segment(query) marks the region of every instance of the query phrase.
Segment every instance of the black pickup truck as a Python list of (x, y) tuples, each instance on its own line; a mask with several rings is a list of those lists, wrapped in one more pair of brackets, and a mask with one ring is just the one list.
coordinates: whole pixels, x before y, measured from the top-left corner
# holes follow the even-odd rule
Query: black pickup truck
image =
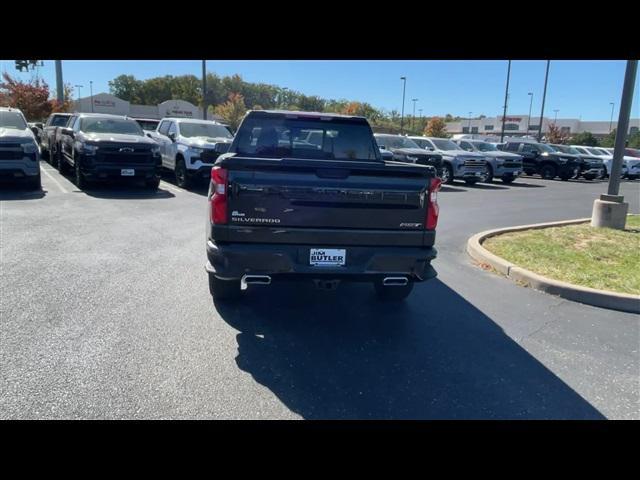
[(434, 167), (383, 160), (366, 118), (333, 114), (281, 111), (250, 111), (244, 118), (228, 151), (218, 158), (212, 170), (208, 197), (207, 264), (210, 292), (215, 300), (237, 298), (249, 285), (304, 278), (313, 281), (320, 289), (335, 289), (341, 280), (371, 282), (381, 298), (391, 300), (403, 300), (411, 292), (414, 283), (436, 277), (431, 262), (436, 256), (434, 245), (439, 210), (436, 197), (441, 183)]
[(523, 170), (525, 174), (530, 175), (539, 174), (542, 178), (551, 180), (557, 177), (564, 181), (578, 177), (583, 167), (583, 161), (577, 156), (563, 153), (558, 151), (546, 144), (534, 142), (527, 140), (520, 140), (512, 139), (507, 141), (501, 150), (512, 153), (517, 153), (523, 157)]
[(72, 113), (53, 113), (48, 118), (44, 125), (40, 141), (41, 151), (42, 157), (48, 161), (52, 166), (57, 167), (57, 154), (56, 150), (57, 146), (57, 139), (59, 136), (58, 129), (65, 127), (72, 116)]

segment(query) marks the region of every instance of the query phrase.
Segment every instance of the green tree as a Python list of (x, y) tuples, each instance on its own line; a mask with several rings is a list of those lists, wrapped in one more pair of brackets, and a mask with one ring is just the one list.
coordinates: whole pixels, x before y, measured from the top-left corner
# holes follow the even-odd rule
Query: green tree
[(609, 148), (613, 148), (615, 143), (615, 139), (617, 130), (613, 129), (609, 134), (601, 140), (600, 145), (603, 147)]
[(636, 131), (632, 134), (631, 134), (628, 140), (628, 146), (631, 148), (640, 148), (640, 131)]
[(590, 132), (582, 132), (578, 134), (573, 138), (573, 143), (577, 145), (594, 146), (598, 146), (599, 143), (597, 138)]
[(231, 93), (227, 102), (226, 103), (216, 106), (213, 112), (222, 117), (231, 127), (235, 132), (247, 111), (243, 96), (238, 93)]
[(142, 103), (139, 96), (139, 92), (142, 82), (138, 80), (132, 75), (121, 75), (108, 82), (110, 94), (132, 103)]

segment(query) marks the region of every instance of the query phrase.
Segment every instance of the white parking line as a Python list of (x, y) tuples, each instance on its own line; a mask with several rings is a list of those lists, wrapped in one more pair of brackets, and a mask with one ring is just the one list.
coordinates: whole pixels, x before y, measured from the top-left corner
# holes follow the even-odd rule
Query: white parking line
[(69, 193), (50, 173), (44, 168), (41, 165), (40, 167), (41, 171), (45, 173), (47, 176), (49, 178), (58, 186), (63, 193)]
[(175, 193), (182, 193), (185, 191), (181, 189), (176, 187), (168, 183), (163, 180), (162, 179), (160, 183), (162, 187), (167, 189)]

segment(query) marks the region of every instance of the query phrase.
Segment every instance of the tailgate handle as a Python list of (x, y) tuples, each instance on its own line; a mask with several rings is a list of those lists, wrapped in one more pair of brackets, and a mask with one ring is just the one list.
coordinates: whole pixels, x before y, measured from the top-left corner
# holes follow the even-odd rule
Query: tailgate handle
[(348, 178), (350, 173), (349, 169), (324, 168), (323, 168), (321, 168), (316, 170), (316, 174), (319, 178), (342, 179)]

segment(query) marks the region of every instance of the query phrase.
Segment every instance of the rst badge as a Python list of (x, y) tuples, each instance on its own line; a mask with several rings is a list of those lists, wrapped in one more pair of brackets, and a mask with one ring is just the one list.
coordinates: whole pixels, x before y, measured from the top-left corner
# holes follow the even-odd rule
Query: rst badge
[(310, 265), (315, 266), (344, 266), (346, 258), (346, 249), (322, 249), (318, 248), (314, 249), (310, 249)]

